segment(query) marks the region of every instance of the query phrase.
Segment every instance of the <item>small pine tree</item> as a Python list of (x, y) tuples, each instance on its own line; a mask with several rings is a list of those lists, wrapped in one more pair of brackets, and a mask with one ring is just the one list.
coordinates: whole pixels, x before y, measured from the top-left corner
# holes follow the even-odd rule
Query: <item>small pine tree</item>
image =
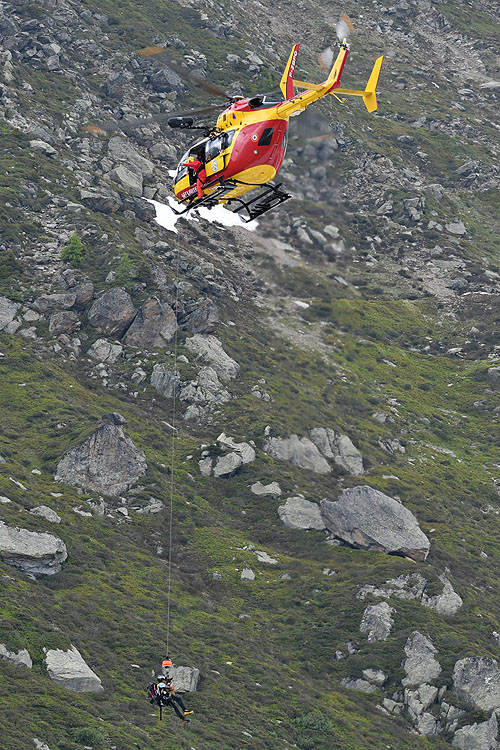
[(61, 259), (65, 262), (77, 267), (81, 265), (85, 251), (85, 249), (76, 231), (71, 237), (68, 245), (61, 251)]
[(127, 287), (131, 279), (134, 274), (134, 267), (133, 262), (129, 257), (128, 253), (124, 253), (120, 258), (115, 270), (116, 278), (123, 286)]

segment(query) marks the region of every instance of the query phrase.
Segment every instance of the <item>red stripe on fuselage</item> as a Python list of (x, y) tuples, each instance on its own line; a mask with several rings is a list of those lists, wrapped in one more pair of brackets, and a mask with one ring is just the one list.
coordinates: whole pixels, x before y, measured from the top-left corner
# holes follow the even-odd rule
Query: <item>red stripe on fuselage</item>
[[(286, 149), (286, 142), (284, 149), (282, 145), (288, 129), (288, 122), (278, 119), (273, 119), (245, 126), (236, 135), (229, 162), (224, 171), (226, 177), (229, 178), (247, 169), (257, 166), (267, 165), (273, 167), (277, 173), (282, 164)], [(258, 142), (265, 128), (274, 128), (271, 143), (267, 146), (259, 146)]]

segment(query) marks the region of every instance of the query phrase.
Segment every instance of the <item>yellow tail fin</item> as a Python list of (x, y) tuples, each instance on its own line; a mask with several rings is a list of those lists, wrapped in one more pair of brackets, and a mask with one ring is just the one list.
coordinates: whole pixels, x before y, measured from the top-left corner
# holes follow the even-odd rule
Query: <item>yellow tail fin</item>
[(384, 56), (380, 56), (376, 61), (373, 68), (366, 87), (365, 90), (357, 90), (338, 88), (332, 93), (335, 94), (345, 94), (355, 96), (361, 96), (368, 112), (373, 112), (378, 108), (376, 93), (376, 89)]

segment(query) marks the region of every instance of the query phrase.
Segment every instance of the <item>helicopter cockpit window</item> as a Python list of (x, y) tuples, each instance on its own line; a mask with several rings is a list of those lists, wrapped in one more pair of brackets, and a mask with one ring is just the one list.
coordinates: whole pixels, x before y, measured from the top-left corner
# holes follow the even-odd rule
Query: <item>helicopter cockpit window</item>
[(175, 175), (174, 182), (176, 182), (183, 178), (187, 173), (188, 169), (184, 164), (190, 156), (190, 152), (188, 150), (182, 157), (180, 161)]
[(268, 146), (271, 144), (274, 128), (265, 128), (262, 133), (260, 137), (258, 142), (258, 146)]
[(234, 136), (235, 130), (230, 130), (207, 142), (205, 149), (205, 159), (207, 163), (218, 156), (223, 151), (231, 145)]

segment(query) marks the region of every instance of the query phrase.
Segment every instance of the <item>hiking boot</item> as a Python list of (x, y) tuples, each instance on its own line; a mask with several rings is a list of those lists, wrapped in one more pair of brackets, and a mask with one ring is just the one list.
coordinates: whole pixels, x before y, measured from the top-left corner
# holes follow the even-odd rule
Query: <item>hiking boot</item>
[(193, 713), (193, 710), (188, 710), (184, 711), (184, 716), (186, 716)]

